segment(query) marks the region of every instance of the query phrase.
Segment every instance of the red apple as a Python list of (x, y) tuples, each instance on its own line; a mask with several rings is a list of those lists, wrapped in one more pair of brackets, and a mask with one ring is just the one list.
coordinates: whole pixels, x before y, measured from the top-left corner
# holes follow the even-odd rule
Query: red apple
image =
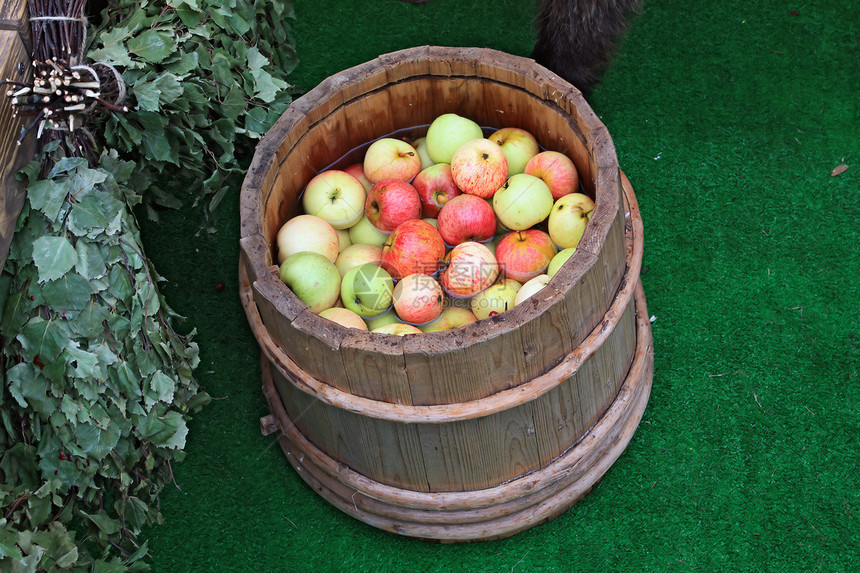
[(505, 182), (507, 178), (508, 166), (504, 152), (498, 144), (487, 139), (474, 139), (461, 145), (454, 154), (451, 160), (452, 175), (456, 184), (463, 192), (483, 198), (491, 197)]
[(368, 180), (364, 173), (363, 167), (363, 163), (354, 163), (343, 169), (347, 173), (348, 173), (357, 179), (364, 187), (366, 192), (369, 192), (373, 184)]
[(562, 196), (579, 190), (579, 176), (575, 165), (569, 157), (559, 152), (553, 151), (543, 151), (531, 158), (525, 168), (524, 173), (540, 178), (546, 183), (550, 190), (555, 201)]
[(438, 230), (429, 223), (420, 219), (405, 221), (392, 231), (382, 249), (382, 267), (396, 280), (414, 273), (419, 273), (430, 275), (437, 271), (445, 254), (445, 244)]
[(420, 218), (422, 206), (421, 199), (414, 187), (407, 182), (395, 179), (385, 179), (374, 184), (367, 196), (365, 206), (365, 214), (370, 222), (377, 228), (384, 232), (393, 231), (397, 226), (406, 221)]
[(393, 306), (396, 313), (404, 322), (418, 325), (428, 323), (440, 315), (444, 307), (444, 293), (441, 286), (433, 277), (419, 273), (414, 273), (405, 276), (397, 282), (393, 294)]
[(411, 181), (421, 169), (421, 160), (416, 150), (407, 142), (393, 138), (383, 138), (373, 142), (366, 151), (363, 163), (363, 171), (368, 180), (374, 184), (385, 179), (397, 179), (403, 181)]
[(427, 218), (435, 218), (444, 204), (462, 193), (454, 181), (450, 164), (440, 163), (426, 168), (419, 172), (412, 182), (421, 197), (423, 206), (422, 217)]
[(441, 235), (446, 244), (452, 246), (467, 241), (483, 242), (491, 238), (495, 234), (497, 223), (493, 209), (486, 200), (469, 194), (463, 194), (453, 198), (443, 206), (438, 215), (437, 224)]
[(475, 242), (464, 242), (453, 247), (446, 255), (440, 275), (440, 281), (448, 294), (457, 298), (468, 298), (480, 292), (494, 283), (499, 273), (499, 267), (494, 255), (485, 245)]
[(557, 250), (551, 238), (546, 232), (534, 229), (515, 231), (504, 236), (497, 245), (495, 254), (504, 275), (517, 281), (523, 283), (543, 273), (554, 256)]

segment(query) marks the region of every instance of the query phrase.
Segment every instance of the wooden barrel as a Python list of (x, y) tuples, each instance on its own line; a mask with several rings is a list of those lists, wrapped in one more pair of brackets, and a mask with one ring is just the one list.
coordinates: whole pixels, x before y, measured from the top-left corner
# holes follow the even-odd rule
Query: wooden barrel
[[(609, 134), (577, 90), (530, 60), (487, 49), (420, 47), (392, 53), (332, 76), (294, 102), (258, 146), (241, 191), (241, 280), (243, 305), (261, 349), (264, 392), (271, 410), (263, 425), (276, 433), (289, 460), (304, 480), (336, 507), (376, 527), (405, 535), (445, 541), (503, 538), (559, 515), (589, 491), (627, 446), (647, 404), (653, 371), (650, 325), (639, 279), (642, 251), (642, 225), (633, 190), (620, 170)], [(539, 293), (508, 311), (455, 330), (402, 337), (344, 328), (311, 312), (279, 279), (274, 248), (277, 231), (286, 219), (298, 213), (298, 200), (307, 181), (330, 165), (344, 166), (358, 158), (369, 141), (388, 135), (419, 135), (435, 117), (453, 111), (489, 127), (519, 126), (534, 134), (542, 147), (570, 155), (580, 172), (585, 192), (595, 199), (596, 208), (576, 252)]]

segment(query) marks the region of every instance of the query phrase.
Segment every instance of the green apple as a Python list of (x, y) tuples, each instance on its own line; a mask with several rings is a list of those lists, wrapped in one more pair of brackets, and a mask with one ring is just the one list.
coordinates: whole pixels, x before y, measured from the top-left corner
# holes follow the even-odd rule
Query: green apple
[(551, 278), (546, 274), (541, 274), (527, 281), (519, 290), (516, 295), (514, 303), (516, 306), (544, 288)]
[(447, 306), (437, 318), (426, 324), (418, 326), (421, 331), (426, 333), (437, 332), (458, 328), (477, 321), (475, 315), (468, 309), (456, 306)]
[(551, 278), (559, 269), (573, 254), (577, 250), (574, 248), (565, 248), (557, 253), (551, 260), (547, 268), (546, 274)]
[(480, 126), (472, 120), (453, 113), (446, 113), (435, 118), (429, 127), (426, 136), (426, 144), (428, 154), (433, 163), (450, 163), (455, 151), (465, 142), (475, 139), (483, 138), (484, 136)]
[(381, 247), (387, 240), (388, 234), (381, 231), (374, 226), (366, 216), (362, 216), (353, 226), (348, 229), (349, 234), (352, 244), (360, 244), (364, 243), (377, 245)]
[(327, 221), (336, 229), (346, 229), (356, 223), (364, 213), (364, 206), (367, 193), (363, 185), (353, 176), (343, 171), (331, 169), (324, 171), (313, 177), (306, 187), (302, 196), (302, 203), (305, 213), (317, 216)]
[(339, 241), (339, 253), (342, 253), (344, 249), (348, 247), (352, 244), (351, 240), (349, 236), (348, 229), (336, 229)]
[(493, 195), (493, 208), (499, 221), (507, 228), (513, 230), (523, 230), (528, 229), (546, 219), (553, 208), (553, 198), (550, 190), (544, 182), (538, 178), (527, 174), (515, 174)]
[(508, 177), (524, 172), (526, 166), (533, 156), (538, 154), (539, 150), (539, 146), (537, 141), (531, 133), (523, 129), (515, 127), (505, 127), (496, 131), (487, 138), (497, 143), (502, 149), (507, 159), (508, 171)]
[(340, 275), (334, 264), (325, 256), (315, 252), (307, 251), (301, 251), (286, 258), (280, 266), (280, 278), (300, 300), (306, 304), (312, 312), (318, 313), (335, 305), (340, 293)]
[(348, 309), (341, 307), (332, 307), (319, 312), (320, 316), (349, 328), (355, 328), (361, 330), (368, 330), (366, 323), (358, 314)]
[(559, 248), (563, 249), (577, 246), (585, 230), (595, 207), (594, 201), (586, 195), (581, 193), (570, 193), (559, 198), (553, 206), (548, 218), (548, 231), (552, 239)]
[(349, 269), (343, 277), (340, 287), (340, 296), (344, 307), (355, 312), (364, 318), (373, 317), (381, 314), (390, 308), (393, 297), (394, 284), (391, 275), (380, 267), (371, 263), (365, 263)]
[(504, 278), (471, 298), (470, 305), (473, 313), (478, 320), (497, 315), (511, 308), (515, 305), (516, 296), (522, 285), (518, 281), (508, 278)]
[(364, 319), (368, 329), (371, 331), (384, 325), (396, 322), (400, 322), (395, 312), (392, 310), (374, 317)]
[(412, 144), (418, 154), (421, 161), (421, 168), (422, 170), (433, 165), (434, 163), (430, 157), (427, 151), (426, 137), (422, 137), (415, 140)]

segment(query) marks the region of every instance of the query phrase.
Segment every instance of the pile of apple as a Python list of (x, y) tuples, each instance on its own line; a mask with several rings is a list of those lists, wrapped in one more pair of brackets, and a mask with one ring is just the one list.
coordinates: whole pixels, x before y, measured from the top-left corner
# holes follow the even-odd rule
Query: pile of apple
[(301, 199), (304, 213), (286, 221), (276, 236), (281, 279), (313, 312), (348, 327), (392, 334), (431, 332), (455, 328), (504, 312), (539, 291), (574, 252), (594, 208), (592, 199), (579, 191), (579, 175), (570, 157), (555, 151), (541, 151), (533, 134), (516, 127), (501, 128), (486, 138), (478, 123), (453, 113), (437, 116), (423, 137), (411, 142), (386, 136), (369, 144), (361, 163), (320, 172), (307, 184)]

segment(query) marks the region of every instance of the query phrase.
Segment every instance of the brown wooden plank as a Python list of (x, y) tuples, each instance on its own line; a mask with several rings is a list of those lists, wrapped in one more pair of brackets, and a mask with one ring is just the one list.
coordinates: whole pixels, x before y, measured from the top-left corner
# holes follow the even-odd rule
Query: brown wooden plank
[[(25, 186), (15, 179), (15, 174), (32, 158), (36, 147), (35, 137), (31, 135), (20, 145), (16, 144), (22, 128), (27, 125), (26, 118), (12, 118), (13, 110), (10, 97), (5, 96), (9, 86), (4, 86), (0, 95), (0, 270), (4, 265), (12, 239), (16, 221), (22, 209), (25, 198)], [(28, 52), (22, 40), (21, 34), (16, 30), (0, 30), (0, 78), (23, 82), (28, 81), (31, 77), (31, 69)], [(5, 12), (16, 8), (16, 3), (8, 2), (0, 6), (8, 21), (17, 15), (15, 11)]]
[[(0, 0), (0, 31), (11, 31), (17, 33), (28, 54), (32, 51), (30, 26), (27, 0)], [(24, 63), (29, 66), (29, 58)]]

